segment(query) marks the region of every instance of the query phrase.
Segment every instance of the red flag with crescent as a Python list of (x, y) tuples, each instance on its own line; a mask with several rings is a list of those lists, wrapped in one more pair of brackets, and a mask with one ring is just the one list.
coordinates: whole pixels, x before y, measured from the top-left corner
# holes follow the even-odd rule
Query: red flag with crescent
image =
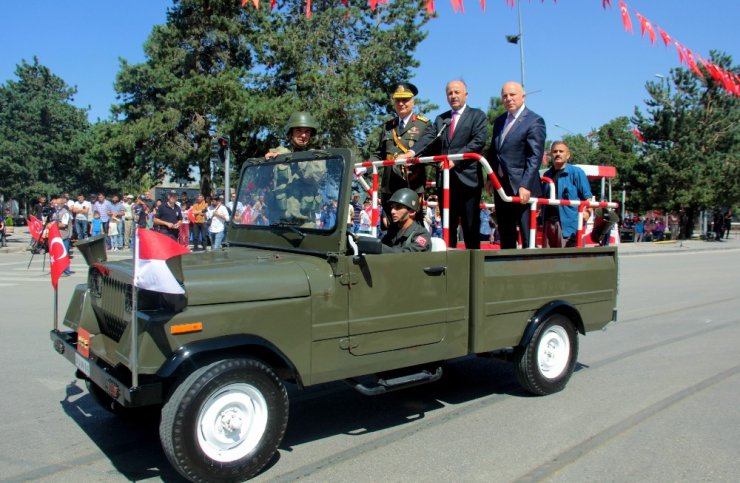
[(633, 29), (630, 15), (629, 14), (628, 9), (625, 3), (621, 0), (620, 0), (619, 5), (620, 3), (620, 11), (622, 18), (623, 23), (625, 31), (633, 32)]
[(49, 242), (49, 250), (51, 270), (51, 279), (53, 288), (56, 290), (58, 285), (58, 281), (62, 273), (69, 268), (70, 262), (67, 251), (56, 223), (53, 223), (49, 229), (49, 234), (48, 238)]
[(657, 27), (659, 33), (666, 47), (671, 43), (671, 38), (668, 33), (667, 33), (659, 27)]
[(34, 240), (38, 240), (43, 230), (43, 223), (38, 219), (32, 215), (29, 216), (27, 224), (30, 234)]

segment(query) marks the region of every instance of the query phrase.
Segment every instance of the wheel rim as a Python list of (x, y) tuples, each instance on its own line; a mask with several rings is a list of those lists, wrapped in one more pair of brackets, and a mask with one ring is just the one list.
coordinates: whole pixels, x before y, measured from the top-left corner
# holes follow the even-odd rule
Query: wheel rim
[(538, 366), (541, 373), (545, 378), (552, 379), (556, 378), (563, 373), (569, 361), (571, 351), (569, 339), (565, 329), (560, 326), (553, 326), (546, 330), (540, 340), (537, 351), (538, 357)]
[(209, 458), (222, 463), (237, 461), (252, 452), (260, 442), (266, 430), (268, 418), (268, 405), (261, 392), (250, 384), (239, 383), (225, 386), (209, 397), (202, 407), (198, 415), (198, 442), (201, 449)]

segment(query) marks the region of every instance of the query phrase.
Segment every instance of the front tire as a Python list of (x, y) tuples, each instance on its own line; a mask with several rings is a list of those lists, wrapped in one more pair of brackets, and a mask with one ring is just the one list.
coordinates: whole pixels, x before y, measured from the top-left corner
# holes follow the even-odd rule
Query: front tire
[(210, 364), (193, 372), (176, 388), (162, 410), (160, 437), (165, 454), (177, 471), (191, 481), (241, 481), (255, 475), (273, 456), (284, 435), (288, 417), (288, 404), (287, 391), (272, 369), (260, 361), (249, 359), (228, 359)]
[(536, 330), (530, 342), (524, 347), (519, 347), (515, 352), (515, 365), (517, 378), (524, 389), (536, 395), (546, 395), (561, 391), (566, 385), (574, 371), (578, 352), (578, 341), (576, 329), (570, 319), (561, 314), (553, 314), (548, 317)]

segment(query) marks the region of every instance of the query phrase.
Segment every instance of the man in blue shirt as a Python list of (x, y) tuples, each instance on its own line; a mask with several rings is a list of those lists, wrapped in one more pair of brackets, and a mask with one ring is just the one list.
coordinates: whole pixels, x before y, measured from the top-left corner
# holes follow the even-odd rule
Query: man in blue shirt
[[(561, 141), (554, 141), (550, 151), (552, 166), (543, 175), (552, 179), (555, 185), (556, 194), (555, 198), (570, 200), (589, 200), (592, 195), (587, 177), (583, 170), (568, 163), (571, 155), (567, 145)], [(543, 227), (543, 248), (560, 248), (576, 246), (578, 206), (554, 206), (546, 205), (543, 211), (544, 222)], [(549, 193), (547, 185), (543, 185), (543, 193)]]

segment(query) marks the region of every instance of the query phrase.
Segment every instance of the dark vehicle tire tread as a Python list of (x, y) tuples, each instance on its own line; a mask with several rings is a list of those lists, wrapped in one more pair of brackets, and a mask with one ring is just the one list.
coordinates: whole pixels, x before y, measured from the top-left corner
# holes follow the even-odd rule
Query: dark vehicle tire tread
[(524, 389), (535, 395), (546, 395), (561, 391), (567, 384), (574, 371), (578, 353), (578, 339), (576, 330), (571, 320), (566, 316), (557, 313), (549, 316), (536, 330), (531, 340), (526, 346), (516, 348), (514, 363), (517, 379)]
[[(288, 399), (285, 387), (272, 369), (260, 361), (249, 359), (227, 359), (199, 368), (186, 377), (175, 389), (163, 407), (160, 428), (160, 440), (166, 456), (175, 469), (190, 481), (241, 481), (253, 477), (270, 461), (283, 438), (288, 420)], [(219, 461), (205, 451), (215, 451), (212, 447), (198, 439), (209, 429), (207, 423), (211, 418), (210, 408), (222, 408), (214, 411), (220, 416), (216, 420), (223, 422), (231, 406), (225, 402), (232, 395), (242, 401), (257, 408), (252, 415), (262, 413), (263, 430), (256, 429), (258, 439), (254, 440), (253, 448), (237, 459)], [(248, 420), (247, 431), (260, 426), (255, 422), (259, 417)], [(241, 442), (248, 448), (253, 443)], [(217, 435), (211, 440), (216, 441)]]

